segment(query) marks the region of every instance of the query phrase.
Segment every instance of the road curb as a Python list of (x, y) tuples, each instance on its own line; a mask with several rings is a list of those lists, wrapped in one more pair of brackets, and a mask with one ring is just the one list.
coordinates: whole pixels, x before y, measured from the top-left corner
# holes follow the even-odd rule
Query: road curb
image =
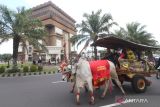
[(0, 78), (7, 77), (19, 77), (22, 76), (20, 77), (27, 76), (40, 75), (44, 75), (53, 74), (57, 73), (55, 71), (52, 71), (48, 72), (33, 72), (19, 73), (6, 73), (0, 74)]

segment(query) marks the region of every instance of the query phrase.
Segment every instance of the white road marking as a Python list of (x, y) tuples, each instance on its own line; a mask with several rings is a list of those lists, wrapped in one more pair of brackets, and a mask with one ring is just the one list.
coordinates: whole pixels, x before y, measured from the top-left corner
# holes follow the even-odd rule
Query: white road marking
[(51, 83), (56, 83), (54, 84), (58, 83), (62, 83), (67, 81), (56, 81)]
[(114, 107), (124, 104), (128, 103), (124, 101), (125, 102), (119, 103), (115, 103), (107, 105), (101, 106), (99, 107)]

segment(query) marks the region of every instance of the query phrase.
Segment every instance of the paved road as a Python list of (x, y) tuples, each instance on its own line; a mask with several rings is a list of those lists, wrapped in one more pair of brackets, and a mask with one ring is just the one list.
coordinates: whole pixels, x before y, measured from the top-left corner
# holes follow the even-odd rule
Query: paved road
[[(71, 85), (70, 83), (62, 82), (58, 82), (56, 81), (61, 81), (61, 74), (56, 74), (54, 75), (39, 76), (21, 77), (0, 78), (0, 107), (73, 107), (77, 106), (75, 103), (75, 95), (70, 93)], [(139, 106), (150, 107), (160, 107), (159, 105), (160, 93), (160, 80), (158, 80), (154, 77), (151, 77), (152, 82), (153, 82), (151, 86), (149, 87), (148, 88), (146, 93), (142, 94), (135, 94), (129, 84), (127, 83), (124, 84), (124, 87), (127, 93), (127, 96), (136, 96), (136, 98), (146, 98), (148, 101), (148, 103), (142, 104), (129, 103), (117, 106), (120, 107), (135, 107)], [(108, 95), (103, 100), (98, 97), (99, 95), (100, 97), (101, 90), (96, 91), (95, 93), (96, 99), (96, 104), (92, 107), (112, 107), (110, 106), (104, 106), (107, 105), (116, 105), (115, 100), (115, 96), (121, 96), (121, 92), (116, 88), (114, 87), (112, 94), (108, 93)], [(88, 103), (88, 98), (87, 94), (83, 91), (81, 95), (81, 105), (78, 107), (91, 107)]]

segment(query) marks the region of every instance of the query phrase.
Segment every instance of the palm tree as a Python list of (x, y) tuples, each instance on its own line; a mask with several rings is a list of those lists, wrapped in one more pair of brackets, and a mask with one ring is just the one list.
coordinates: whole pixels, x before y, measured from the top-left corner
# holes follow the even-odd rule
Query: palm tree
[(145, 25), (141, 25), (141, 24), (136, 22), (132, 22), (132, 23), (126, 25), (128, 34), (128, 39), (131, 41), (147, 45), (156, 45), (156, 40), (155, 42), (154, 38), (151, 33), (149, 33), (145, 30), (146, 26)]
[(115, 30), (113, 34), (117, 37), (125, 39), (126, 37), (126, 33), (125, 29), (121, 28), (119, 29), (121, 30)]
[(23, 7), (21, 8), (17, 8), (17, 11), (13, 11), (6, 7), (7, 6), (1, 5), (0, 6), (0, 40), (1, 38), (0, 43), (2, 43), (10, 39), (13, 39), (13, 67), (16, 67), (17, 65), (18, 49), (20, 42), (26, 47), (26, 41), (27, 41), (31, 44), (36, 48), (38, 49), (43, 48), (44, 50), (44, 45), (40, 44), (38, 41), (43, 39), (46, 34), (46, 32), (40, 20), (31, 18), (31, 10), (27, 10)]
[[(80, 28), (79, 32), (81, 33), (78, 35), (73, 36), (71, 39), (71, 41), (73, 45), (77, 43), (77, 45), (78, 47), (81, 43), (85, 42), (85, 44), (84, 48), (91, 42), (95, 42), (98, 38), (99, 33), (106, 32), (109, 34), (110, 33), (110, 29), (113, 25), (117, 25), (117, 23), (113, 22), (113, 18), (112, 18), (111, 14), (103, 14), (101, 18), (101, 12), (103, 11), (99, 10), (97, 12), (93, 12), (90, 14), (85, 13), (85, 14), (82, 16), (86, 19), (81, 22), (83, 23), (78, 24), (77, 27)], [(97, 59), (97, 49), (95, 45), (94, 48), (95, 59)]]
[(141, 24), (136, 22), (133, 22), (126, 25), (126, 30), (122, 28), (118, 31), (115, 31), (115, 35), (118, 35), (128, 40), (138, 43), (148, 45), (155, 46), (157, 42), (158, 41), (154, 40), (154, 38), (151, 33), (149, 33), (145, 30), (146, 26), (142, 25)]

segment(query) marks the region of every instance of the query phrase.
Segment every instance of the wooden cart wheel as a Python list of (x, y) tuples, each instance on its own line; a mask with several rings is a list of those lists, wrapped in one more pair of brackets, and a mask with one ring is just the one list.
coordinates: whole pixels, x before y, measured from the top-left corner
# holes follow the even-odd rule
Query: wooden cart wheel
[(144, 93), (145, 92), (147, 88), (146, 83), (146, 79), (142, 76), (137, 75), (133, 77), (132, 80), (132, 86), (133, 90), (137, 93)]

